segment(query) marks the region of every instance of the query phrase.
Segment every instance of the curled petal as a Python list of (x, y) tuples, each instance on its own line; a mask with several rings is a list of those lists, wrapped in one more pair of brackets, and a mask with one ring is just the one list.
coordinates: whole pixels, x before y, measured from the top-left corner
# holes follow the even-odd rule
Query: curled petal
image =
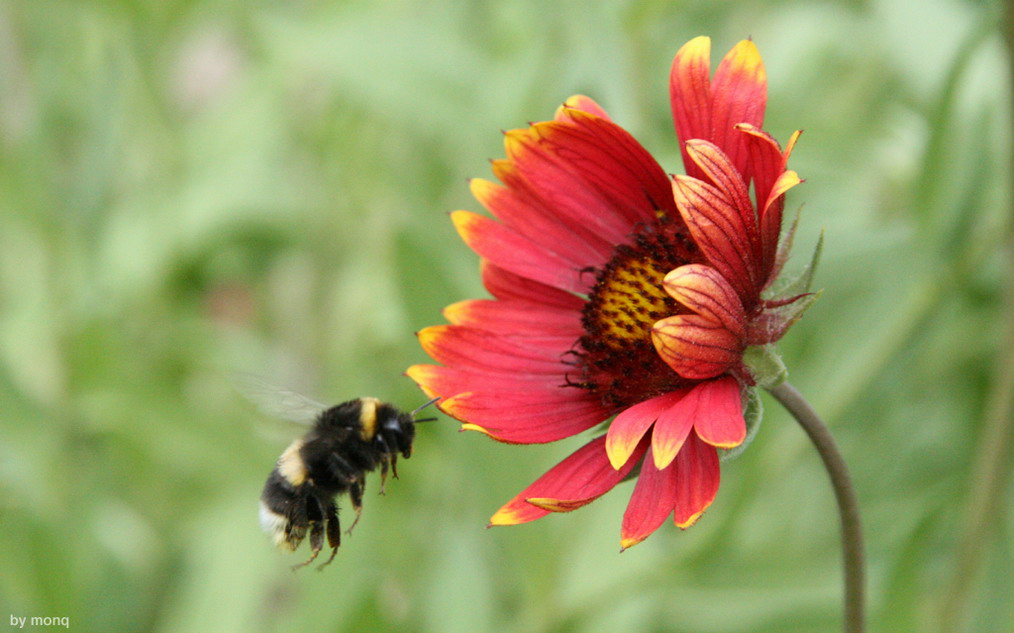
[(722, 374), (741, 363), (743, 346), (741, 337), (730, 331), (719, 322), (700, 315), (679, 315), (663, 319), (655, 323), (652, 329), (652, 341), (661, 358), (675, 371), (685, 378), (697, 380), (711, 378)]
[[(590, 502), (607, 492), (626, 477), (638, 462), (636, 458), (619, 470), (614, 469), (607, 458), (604, 448), (605, 436), (596, 438), (559, 463), (497, 511), (490, 520), (490, 525), (513, 525), (538, 519), (553, 511), (570, 511)], [(642, 443), (635, 456), (643, 455), (646, 445)]]
[(690, 157), (701, 169), (707, 179), (717, 188), (722, 191), (739, 214), (746, 233), (751, 235), (756, 232), (756, 223), (753, 206), (749, 196), (747, 183), (739, 171), (717, 145), (701, 139), (691, 139), (685, 145)]
[(691, 139), (686, 145), (689, 156), (702, 170), (705, 176), (726, 198), (738, 214), (743, 238), (749, 242), (752, 258), (759, 257), (761, 252), (756, 213), (749, 196), (747, 183), (744, 177), (731, 161), (715, 144), (699, 139)]
[(761, 209), (765, 212), (769, 210), (777, 199), (784, 195), (791, 188), (803, 182), (796, 172), (792, 170), (787, 170), (778, 177), (773, 185), (768, 198)]
[(756, 275), (753, 269), (752, 247), (748, 229), (740, 213), (720, 190), (700, 180), (679, 175), (673, 177), (673, 190), (677, 205), (694, 239), (712, 266), (731, 283), (744, 302), (755, 301), (758, 291), (755, 283)]
[(675, 404), (686, 393), (687, 389), (681, 389), (633, 405), (617, 415), (610, 425), (606, 437), (605, 449), (612, 466), (618, 470), (629, 462), (646, 432), (660, 415)]
[(774, 181), (784, 172), (791, 152), (802, 131), (794, 132), (787, 144), (784, 153), (775, 138), (759, 127), (748, 123), (740, 123), (735, 127), (743, 136), (748, 146), (758, 204), (763, 208), (765, 201), (769, 199)]
[(677, 468), (657, 469), (652, 453), (653, 448), (649, 448), (644, 460), (633, 492), (624, 514), (621, 529), (621, 548), (626, 549), (642, 541), (657, 529), (673, 511), (677, 498), (678, 491)]
[(742, 304), (734, 289), (718, 271), (711, 267), (699, 264), (689, 264), (670, 271), (663, 280), (663, 285), (669, 295), (690, 310), (719, 322), (732, 333), (742, 336), (744, 330), (745, 316)]
[(744, 123), (736, 126), (746, 140), (754, 177), (754, 184), (758, 207), (762, 259), (760, 275), (768, 283), (777, 266), (775, 262), (781, 230), (784, 201), (783, 197), (786, 191), (802, 181), (794, 171), (785, 171), (789, 156), (799, 136), (799, 131), (793, 134), (784, 153), (771, 135), (755, 126)]
[(669, 469), (675, 471), (674, 477), (676, 484), (674, 511), (674, 523), (682, 529), (689, 528), (712, 503), (718, 491), (720, 480), (719, 461), (716, 449), (699, 439), (696, 434), (692, 434)]

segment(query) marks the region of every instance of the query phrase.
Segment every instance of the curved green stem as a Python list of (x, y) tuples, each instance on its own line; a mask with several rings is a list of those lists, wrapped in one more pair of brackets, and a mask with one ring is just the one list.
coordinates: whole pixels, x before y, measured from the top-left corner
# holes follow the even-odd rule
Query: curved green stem
[(858, 502), (846, 464), (828, 428), (801, 394), (789, 382), (783, 382), (768, 391), (788, 410), (803, 428), (816, 448), (830, 477), (839, 509), (844, 560), (844, 573), (845, 633), (862, 633), (865, 629), (865, 570), (864, 551)]

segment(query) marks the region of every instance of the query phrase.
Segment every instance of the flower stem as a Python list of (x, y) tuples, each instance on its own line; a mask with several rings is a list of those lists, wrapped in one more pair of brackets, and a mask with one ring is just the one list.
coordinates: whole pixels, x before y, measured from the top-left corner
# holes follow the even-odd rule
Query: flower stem
[(845, 584), (844, 589), (845, 633), (862, 633), (865, 629), (865, 570), (864, 551), (858, 502), (846, 464), (828, 428), (801, 394), (789, 382), (784, 382), (769, 389), (770, 393), (788, 410), (803, 428), (815, 446), (829, 474), (839, 509), (843, 551)]

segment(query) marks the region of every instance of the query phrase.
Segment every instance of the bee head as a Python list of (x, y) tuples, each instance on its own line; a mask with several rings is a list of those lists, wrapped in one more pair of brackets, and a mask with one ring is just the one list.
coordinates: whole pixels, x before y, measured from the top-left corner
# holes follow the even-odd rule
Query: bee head
[(415, 432), (415, 427), (412, 414), (403, 413), (387, 404), (378, 411), (379, 429), (379, 435), (392, 453), (400, 453), (406, 458), (411, 456)]

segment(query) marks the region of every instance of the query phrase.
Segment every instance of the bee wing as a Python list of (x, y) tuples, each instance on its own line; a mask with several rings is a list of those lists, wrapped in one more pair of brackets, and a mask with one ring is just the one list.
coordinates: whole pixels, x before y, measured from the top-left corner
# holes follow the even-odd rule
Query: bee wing
[(233, 375), (233, 382), (237, 390), (252, 403), (263, 413), (270, 416), (305, 424), (312, 424), (328, 406), (292, 390), (272, 384), (252, 374), (239, 373)]

